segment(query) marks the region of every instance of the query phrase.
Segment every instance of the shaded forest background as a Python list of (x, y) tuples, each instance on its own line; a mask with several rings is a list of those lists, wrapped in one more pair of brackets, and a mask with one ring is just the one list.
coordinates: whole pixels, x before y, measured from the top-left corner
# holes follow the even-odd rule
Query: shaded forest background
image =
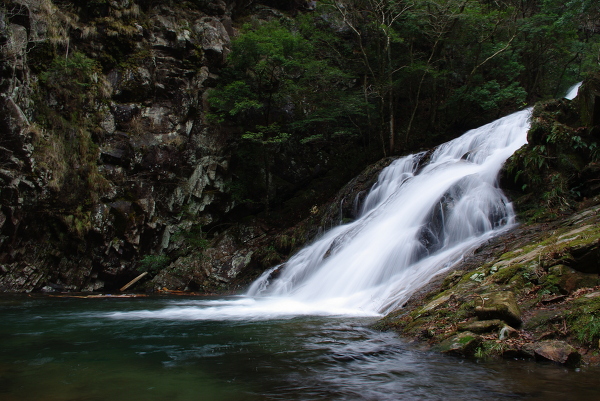
[[(143, 271), (149, 271), (150, 289), (173, 288), (208, 291), (230, 290), (280, 261), (324, 228), (340, 223), (342, 213), (325, 212), (337, 191), (372, 162), (383, 168), (390, 157), (430, 148), (506, 114), (560, 95), (572, 84), (598, 71), (600, 63), (600, 4), (593, 0), (476, 0), (214, 1), (96, 0), (81, 2), (62, 0), (3, 0), (0, 6), (0, 284), (0, 291), (116, 289)], [(535, 157), (521, 156), (522, 165), (543, 165), (549, 158), (545, 144)], [(534, 189), (539, 182), (523, 173), (517, 185)], [(352, 209), (351, 200), (340, 199), (338, 209)], [(595, 143), (586, 143), (586, 152), (596, 158)], [(308, 217), (293, 233), (286, 231)], [(372, 177), (361, 182), (367, 189)]]

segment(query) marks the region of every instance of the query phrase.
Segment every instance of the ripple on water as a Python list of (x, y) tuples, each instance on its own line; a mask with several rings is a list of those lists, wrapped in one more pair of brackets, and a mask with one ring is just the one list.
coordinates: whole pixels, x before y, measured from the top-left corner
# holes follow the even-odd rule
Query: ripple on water
[[(132, 400), (198, 400), (201, 393), (203, 400), (290, 400), (493, 400), (520, 399), (549, 401), (566, 399), (598, 400), (600, 395), (596, 379), (600, 370), (586, 369), (577, 372), (555, 366), (511, 361), (482, 364), (420, 351), (401, 341), (392, 333), (377, 332), (368, 328), (374, 318), (328, 317), (299, 317), (258, 321), (210, 320), (112, 319), (110, 314), (173, 308), (173, 299), (158, 299), (95, 303), (66, 300), (56, 303), (50, 299), (41, 299), (26, 306), (19, 305), (19, 320), (14, 315), (13, 305), (0, 309), (0, 319), (7, 324), (0, 326), (2, 345), (0, 349), (0, 399), (38, 400), (47, 399)], [(194, 299), (176, 299), (177, 303), (191, 305)], [(13, 315), (7, 322), (5, 312)], [(61, 313), (54, 315), (57, 306)]]

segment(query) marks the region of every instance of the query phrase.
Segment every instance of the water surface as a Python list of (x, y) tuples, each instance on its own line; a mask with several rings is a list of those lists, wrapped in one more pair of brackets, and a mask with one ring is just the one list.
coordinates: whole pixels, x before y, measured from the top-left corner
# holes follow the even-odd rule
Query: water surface
[(0, 400), (171, 400), (437, 400), (600, 400), (600, 390), (597, 379), (600, 370), (589, 368), (574, 370), (554, 365), (520, 361), (480, 362), (442, 356), (422, 350), (397, 338), (394, 334), (375, 331), (368, 327), (377, 317), (319, 316), (302, 316), (268, 319), (209, 316), (202, 311), (219, 303), (228, 305), (240, 299), (170, 298), (87, 299), (14, 296), (2, 296), (0, 302)]

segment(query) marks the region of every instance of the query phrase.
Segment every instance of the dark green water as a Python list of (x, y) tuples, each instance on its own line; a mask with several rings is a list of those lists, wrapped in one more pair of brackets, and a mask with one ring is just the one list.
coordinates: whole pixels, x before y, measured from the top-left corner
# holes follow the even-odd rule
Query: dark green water
[[(194, 309), (206, 308), (198, 299), (172, 298), (87, 299), (36, 297), (1, 297), (0, 302), (0, 400), (170, 400), (512, 400), (600, 400), (599, 369), (576, 370), (524, 361), (510, 361), (478, 363), (421, 351), (391, 335), (367, 328), (374, 318), (322, 317), (300, 317), (262, 321), (256, 320), (192, 318)], [(186, 310), (186, 318), (172, 311)], [(146, 310), (142, 317), (129, 313)]]

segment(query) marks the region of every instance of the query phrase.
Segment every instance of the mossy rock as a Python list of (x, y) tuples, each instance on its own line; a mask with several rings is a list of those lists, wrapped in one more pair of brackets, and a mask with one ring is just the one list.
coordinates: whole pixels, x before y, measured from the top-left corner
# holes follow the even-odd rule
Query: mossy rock
[(582, 273), (564, 265), (557, 265), (549, 268), (549, 274), (543, 278), (542, 283), (544, 287), (552, 292), (559, 292), (563, 294), (569, 294), (581, 288), (590, 288), (600, 285), (600, 278), (598, 274)]
[(487, 333), (499, 330), (505, 326), (505, 324), (502, 320), (496, 319), (491, 320), (479, 320), (468, 322), (460, 323), (457, 327), (459, 331), (467, 331), (480, 334)]
[(472, 332), (466, 331), (455, 335), (443, 341), (432, 349), (445, 354), (467, 357), (473, 357), (482, 342), (482, 337)]
[(478, 317), (483, 320), (494, 319), (499, 319), (514, 327), (520, 327), (522, 321), (521, 318), (521, 312), (517, 304), (515, 296), (512, 291), (501, 291), (481, 295), (483, 304), (475, 308), (475, 312)]
[(495, 283), (500, 284), (505, 284), (510, 282), (513, 278), (516, 275), (523, 270), (523, 264), (516, 264), (514, 265), (510, 265), (500, 268), (496, 272), (492, 272), (491, 280)]
[(549, 324), (561, 320), (563, 317), (565, 312), (562, 308), (560, 309), (552, 310), (546, 309), (536, 310), (524, 323), (523, 328), (526, 330), (532, 330), (545, 327)]
[(567, 322), (570, 332), (581, 342), (589, 346), (598, 347), (600, 339), (600, 292), (594, 292), (574, 300), (573, 305), (567, 313)]

